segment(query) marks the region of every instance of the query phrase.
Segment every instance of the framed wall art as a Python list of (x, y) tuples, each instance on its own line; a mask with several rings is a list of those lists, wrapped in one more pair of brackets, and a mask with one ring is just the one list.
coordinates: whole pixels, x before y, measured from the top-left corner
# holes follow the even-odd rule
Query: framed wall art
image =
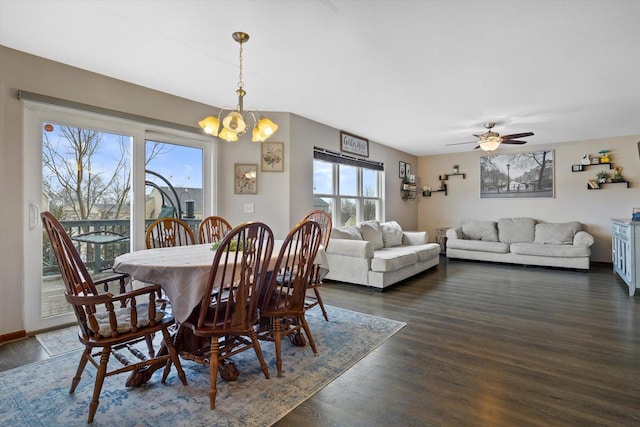
[(341, 151), (359, 155), (365, 157), (369, 157), (369, 142), (367, 139), (354, 135), (348, 133), (340, 130), (340, 145)]
[(406, 163), (402, 161), (399, 161), (399, 178), (404, 179), (406, 176)]
[(480, 158), (480, 198), (533, 198), (554, 197), (554, 150), (534, 152), (484, 156)]
[(261, 172), (284, 172), (284, 142), (261, 142)]
[(257, 164), (234, 164), (234, 194), (257, 194)]

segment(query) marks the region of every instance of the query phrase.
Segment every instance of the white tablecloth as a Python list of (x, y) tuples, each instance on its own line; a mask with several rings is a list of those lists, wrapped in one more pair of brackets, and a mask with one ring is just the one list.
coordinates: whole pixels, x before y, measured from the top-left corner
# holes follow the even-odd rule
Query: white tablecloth
[[(114, 262), (114, 271), (128, 274), (135, 279), (147, 283), (160, 285), (171, 303), (173, 315), (178, 322), (184, 322), (201, 300), (208, 281), (212, 263), (215, 251), (211, 251), (211, 244), (197, 245), (150, 249), (138, 251), (118, 256)], [(316, 258), (317, 263), (328, 273), (328, 265), (325, 250), (321, 247)], [(277, 258), (283, 241), (277, 240), (274, 245), (272, 257), (273, 263)]]

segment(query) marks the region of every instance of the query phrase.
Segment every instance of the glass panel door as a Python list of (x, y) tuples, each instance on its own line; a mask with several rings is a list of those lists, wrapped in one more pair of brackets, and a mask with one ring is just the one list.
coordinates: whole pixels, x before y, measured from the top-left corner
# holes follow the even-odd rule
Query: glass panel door
[[(71, 126), (45, 121), (42, 125), (42, 196), (41, 209), (52, 213), (61, 223), (73, 241), (94, 280), (112, 274), (113, 259), (118, 255), (129, 251), (130, 225), (131, 162), (130, 154), (132, 137), (88, 128)], [(64, 287), (55, 257), (45, 233), (43, 233), (42, 252), (42, 280), (40, 310), (42, 318), (58, 316), (72, 311), (64, 298)]]

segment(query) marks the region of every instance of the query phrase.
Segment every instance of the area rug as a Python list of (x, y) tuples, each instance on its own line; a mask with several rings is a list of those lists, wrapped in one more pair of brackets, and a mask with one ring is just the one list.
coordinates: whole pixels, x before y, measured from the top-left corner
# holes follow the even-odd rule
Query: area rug
[[(250, 351), (236, 355), (233, 359), (241, 373), (238, 381), (228, 382), (218, 379), (218, 391), (215, 411), (209, 410), (209, 371), (207, 367), (183, 360), (183, 365), (189, 385), (182, 386), (173, 368), (165, 385), (160, 383), (161, 371), (156, 372), (145, 386), (129, 389), (124, 384), (128, 374), (107, 377), (100, 398), (100, 403), (93, 426), (270, 426), (332, 381), (405, 326), (405, 323), (327, 306), (330, 322), (324, 321), (320, 310), (310, 310), (307, 315), (319, 353), (315, 356), (309, 346), (295, 347), (287, 340), (282, 341), (283, 377), (277, 377), (273, 342), (262, 342), (262, 348), (272, 379), (265, 379), (254, 353)], [(36, 363), (0, 373), (0, 425), (13, 426), (85, 426), (96, 372), (92, 366), (87, 366), (75, 394), (69, 394), (69, 387), (81, 354), (79, 349)], [(68, 333), (75, 337), (75, 328), (68, 328)]]
[(36, 335), (36, 338), (45, 350), (50, 356), (54, 356), (66, 353), (72, 351), (81, 349), (84, 347), (78, 338), (78, 326), (72, 326), (66, 328), (45, 332)]

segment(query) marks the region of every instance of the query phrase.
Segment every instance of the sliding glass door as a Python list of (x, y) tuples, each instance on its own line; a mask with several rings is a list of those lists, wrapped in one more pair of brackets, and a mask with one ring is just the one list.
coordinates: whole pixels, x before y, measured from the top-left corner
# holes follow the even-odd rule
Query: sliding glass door
[(29, 332), (74, 322), (74, 318), (64, 297), (64, 286), (46, 234), (42, 230), (39, 213), (48, 210), (59, 220), (75, 244), (92, 277), (97, 278), (111, 274), (115, 257), (131, 250), (144, 249), (144, 236), (147, 224), (160, 216), (180, 217), (195, 227), (204, 216), (212, 212), (214, 196), (211, 175), (212, 156), (211, 141), (196, 140), (161, 129), (150, 131), (142, 125), (73, 110), (27, 104), (25, 118), (24, 194), (28, 209), (27, 227), (24, 232), (25, 283), (24, 290), (25, 329)]

